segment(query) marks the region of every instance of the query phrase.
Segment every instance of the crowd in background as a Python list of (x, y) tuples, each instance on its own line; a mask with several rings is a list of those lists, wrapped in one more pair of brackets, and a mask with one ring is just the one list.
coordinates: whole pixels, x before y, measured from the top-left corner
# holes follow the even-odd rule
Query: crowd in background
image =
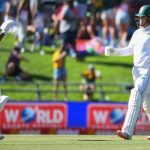
[[(53, 59), (54, 74), (53, 72), (54, 80), (54, 98), (57, 99), (57, 96), (59, 81), (63, 81), (64, 91), (64, 99), (67, 100), (68, 99), (67, 94), (66, 79), (67, 81), (67, 71), (65, 67), (65, 58), (67, 54), (71, 56), (80, 60), (80, 52), (77, 46), (82, 40), (89, 41), (88, 44), (94, 45), (94, 50), (100, 54), (104, 52), (104, 47), (108, 45), (115, 47), (123, 47), (127, 45), (136, 27), (135, 20), (134, 22), (135, 14), (143, 4), (150, 4), (147, 0), (138, 1), (136, 0), (4, 0), (0, 2), (0, 23), (8, 19), (13, 19), (15, 22), (15, 24), (11, 31), (16, 39), (15, 47), (13, 50), (12, 54), (23, 52), (27, 50), (34, 52), (38, 47), (41, 55), (45, 55), (44, 47), (45, 45), (49, 46), (56, 45), (56, 42), (59, 38), (61, 41), (61, 45), (59, 45), (59, 53), (57, 50), (54, 54)], [(26, 47), (25, 43), (29, 36), (30, 35), (34, 36), (29, 48)], [(14, 67), (12, 70), (12, 63), (8, 63), (6, 70), (6, 74), (14, 72)], [(23, 75), (23, 77), (29, 77), (18, 67), (17, 71), (20, 70), (19, 74)], [(20, 53), (17, 58), (20, 63)], [(18, 74), (16, 77), (18, 78)]]
[[(28, 33), (32, 33), (35, 37), (30, 47), (30, 51), (34, 51), (36, 45), (38, 45), (40, 50), (41, 50), (41, 54), (44, 54), (43, 45), (48, 45), (53, 44), (54, 38), (61, 36), (64, 43), (72, 41), (69, 48), (74, 50), (76, 55), (75, 44), (75, 39), (93, 39), (98, 36), (100, 42), (105, 46), (108, 45), (123, 47), (127, 44), (135, 28), (134, 18), (134, 14), (137, 12), (141, 5), (145, 4), (149, 4), (148, 0), (136, 1), (138, 0), (112, 0), (114, 1), (106, 0), (4, 0), (0, 2), (0, 23), (10, 18), (16, 21), (16, 25), (13, 29), (14, 36), (16, 37), (16, 45), (21, 45), (23, 52), (26, 48), (24, 44), (26, 37)], [(65, 15), (65, 5), (69, 5), (69, 12), (66, 18), (62, 18), (62, 14)], [(69, 30), (67, 29), (70, 28), (67, 36), (71, 37), (71, 41), (65, 41), (66, 36), (65, 32)]]

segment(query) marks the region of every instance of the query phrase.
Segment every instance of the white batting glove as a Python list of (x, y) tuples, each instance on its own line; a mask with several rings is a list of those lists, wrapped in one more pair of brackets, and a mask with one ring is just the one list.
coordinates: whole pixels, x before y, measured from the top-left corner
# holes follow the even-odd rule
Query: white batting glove
[(2, 31), (3, 32), (6, 34), (9, 32), (10, 28), (12, 28), (13, 24), (14, 26), (14, 21), (10, 19), (9, 19), (5, 21), (4, 21), (0, 27), (0, 28)]
[(115, 55), (115, 48), (114, 48), (110, 46), (106, 46), (105, 49), (105, 55), (108, 56)]

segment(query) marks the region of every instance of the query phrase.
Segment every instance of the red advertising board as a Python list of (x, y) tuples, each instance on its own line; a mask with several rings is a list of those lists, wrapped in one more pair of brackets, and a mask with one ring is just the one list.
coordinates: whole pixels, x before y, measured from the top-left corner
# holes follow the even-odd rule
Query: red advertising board
[(59, 128), (66, 128), (67, 124), (67, 108), (65, 104), (58, 103), (56, 104), (50, 103), (52, 104), (46, 103), (36, 103), (36, 106), (35, 103), (12, 103), (14, 104), (8, 103), (5, 108), (0, 114), (0, 124), (2, 129), (25, 129), (48, 128), (52, 128), (50, 127)]
[[(8, 102), (5, 107), (4, 110), (0, 112), (0, 132), (6, 134), (23, 134), (27, 133), (36, 134), (100, 134), (103, 132), (113, 132), (117, 130), (117, 129), (121, 129), (127, 110), (127, 103), (106, 103), (72, 102), (42, 102), (44, 103), (32, 102)], [(146, 113), (142, 110), (140, 118), (137, 123), (135, 132), (150, 133), (150, 123)]]
[[(124, 121), (125, 116), (127, 109), (127, 105), (121, 104), (89, 104), (87, 108), (87, 127), (91, 129), (97, 129), (108, 130), (121, 129), (122, 125)], [(141, 130), (145, 129), (149, 130), (150, 128), (150, 123), (147, 116), (143, 110), (141, 113), (141, 114), (140, 118), (137, 123), (136, 128), (137, 130)]]

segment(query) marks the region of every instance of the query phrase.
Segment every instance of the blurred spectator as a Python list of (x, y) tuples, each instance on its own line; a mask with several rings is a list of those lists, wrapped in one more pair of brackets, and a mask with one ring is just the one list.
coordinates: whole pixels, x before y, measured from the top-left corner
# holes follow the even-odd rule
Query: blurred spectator
[(0, 0), (0, 23), (1, 25), (4, 20), (4, 17), (6, 5), (6, 0)]
[(84, 19), (85, 15), (86, 17), (87, 7), (87, 1), (89, 0), (77, 0), (75, 4), (77, 5), (78, 16), (80, 19)]
[(17, 14), (16, 19), (18, 23), (18, 41), (17, 45), (20, 45), (22, 53), (23, 52), (25, 51), (25, 44), (24, 46), (25, 39), (27, 32), (27, 28), (28, 24), (31, 24), (31, 15), (30, 4), (30, 0), (20, 0), (19, 3), (17, 11)]
[(90, 12), (95, 18), (96, 9), (95, 0), (88, 0), (87, 5), (87, 12)]
[(107, 10), (102, 12), (101, 16), (102, 24), (102, 35), (103, 41), (105, 45), (110, 45), (114, 46), (115, 44), (115, 36), (116, 32), (115, 19), (115, 13), (113, 9), (109, 9)]
[(118, 47), (122, 47), (127, 46), (128, 42), (129, 38), (128, 40), (129, 32), (130, 20), (130, 16), (128, 12), (129, 12), (129, 5), (126, 3), (122, 3), (118, 8), (116, 14), (115, 20), (118, 33)]
[(19, 0), (6, 0), (5, 8), (4, 19), (5, 20), (10, 19), (14, 20), (16, 17), (17, 13), (17, 9), (19, 2)]
[(38, 10), (39, 0), (30, 0), (29, 5), (31, 12), (31, 24), (33, 24), (33, 22)]
[(66, 82), (67, 78), (67, 71), (65, 65), (65, 59), (67, 54), (65, 50), (64, 52), (61, 48), (60, 50), (56, 50), (53, 55), (52, 61), (53, 63), (53, 71), (54, 87), (54, 100), (57, 100), (58, 96), (58, 92), (59, 84), (63, 84), (62, 85), (64, 89), (64, 100), (66, 101), (68, 100), (67, 93), (67, 86)]
[(12, 32), (16, 40), (16, 44), (18, 44), (17, 41), (18, 43), (18, 39), (19, 31), (21, 31), (17, 29), (20, 29), (20, 25), (19, 25), (18, 21), (16, 21), (17, 12), (19, 5), (19, 0), (7, 0), (5, 6), (4, 20), (6, 21), (10, 19), (14, 21), (14, 25), (11, 29), (11, 34)]
[(96, 89), (96, 80), (97, 78), (101, 78), (102, 76), (101, 72), (97, 70), (98, 71), (95, 71), (95, 67), (93, 65), (89, 65), (87, 70), (86, 70), (81, 74), (83, 78), (82, 82), (80, 86), (80, 90), (84, 91), (83, 99), (86, 101), (89, 100), (93, 100), (93, 96), (94, 92)]
[(7, 76), (11, 76), (17, 78), (15, 79), (19, 81), (21, 80), (25, 80), (29, 79), (29, 76), (27, 72), (26, 74), (25, 70), (24, 72), (20, 66), (21, 65), (21, 61), (23, 60), (27, 61), (27, 59), (23, 57), (22, 57), (20, 53), (21, 49), (20, 47), (16, 46), (12, 51), (7, 62), (6, 67), (6, 71), (5, 75)]
[(89, 12), (88, 11), (84, 19), (81, 20), (79, 26), (77, 34), (77, 38), (82, 39), (91, 39), (96, 36), (96, 27), (94, 21), (94, 19), (91, 13)]
[(87, 12), (86, 17), (80, 21), (79, 28), (78, 28), (76, 44), (76, 49), (77, 49), (79, 54), (81, 53), (82, 56), (83, 49), (88, 54), (94, 54), (92, 53), (101, 54), (104, 52), (103, 42), (99, 35), (98, 37), (96, 27), (95, 20), (93, 15), (89, 12)]
[(59, 25), (59, 33), (61, 34), (62, 40), (62, 49), (66, 51), (69, 51), (72, 57), (76, 57), (77, 53), (75, 45), (77, 30), (77, 11), (73, 4), (73, 0), (65, 0), (64, 2), (63, 0), (63, 5), (58, 8), (56, 13), (52, 15), (53, 20)]
[[(34, 40), (30, 48), (31, 53), (32, 52), (35, 50), (35, 46), (38, 46), (40, 50), (40, 54), (44, 55), (43, 54), (45, 53), (43, 49), (44, 41), (44, 30), (45, 26), (44, 19), (45, 19), (43, 14), (42, 11), (38, 10), (38, 11), (35, 16), (33, 22), (33, 24), (31, 26), (28, 26), (28, 30), (32, 31), (34, 34)], [(30, 27), (30, 30), (29, 28)]]
[(10, 15), (11, 5), (11, 0), (7, 0), (5, 6), (4, 20), (10, 19), (11, 13)]
[(54, 35), (58, 35), (59, 33), (59, 28), (60, 22), (59, 15), (63, 7), (63, 2), (59, 1), (61, 2), (57, 2), (56, 4), (56, 8), (54, 12), (51, 16), (51, 18), (53, 22), (54, 31)]

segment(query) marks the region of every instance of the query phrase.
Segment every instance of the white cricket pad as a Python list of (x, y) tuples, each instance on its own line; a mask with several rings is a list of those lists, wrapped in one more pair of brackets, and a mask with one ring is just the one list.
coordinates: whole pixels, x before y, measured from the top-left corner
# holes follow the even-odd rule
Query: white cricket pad
[(124, 124), (122, 128), (122, 132), (129, 134), (131, 136), (132, 136), (136, 123), (140, 115), (140, 113), (142, 102), (141, 94), (139, 90), (134, 88), (134, 89), (131, 90), (131, 94), (129, 100), (128, 106), (128, 110), (125, 118)]

